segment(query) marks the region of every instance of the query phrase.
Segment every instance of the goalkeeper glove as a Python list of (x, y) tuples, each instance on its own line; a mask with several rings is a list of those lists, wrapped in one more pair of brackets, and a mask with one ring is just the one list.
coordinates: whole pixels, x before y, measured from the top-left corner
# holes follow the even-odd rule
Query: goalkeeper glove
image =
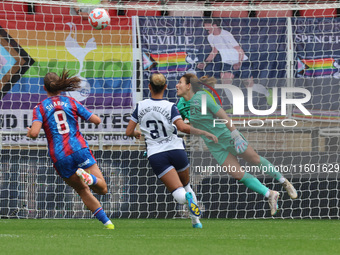
[(234, 146), (237, 153), (240, 154), (244, 153), (247, 148), (248, 144), (248, 143), (240, 134), (238, 130), (235, 130), (231, 132), (231, 137), (234, 141)]

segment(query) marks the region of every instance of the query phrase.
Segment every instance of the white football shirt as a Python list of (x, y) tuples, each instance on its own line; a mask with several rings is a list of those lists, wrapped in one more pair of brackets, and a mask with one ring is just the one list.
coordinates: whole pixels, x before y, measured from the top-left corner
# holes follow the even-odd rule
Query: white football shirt
[(148, 157), (154, 154), (166, 151), (178, 149), (184, 149), (183, 140), (177, 136), (177, 129), (173, 122), (182, 117), (181, 116), (175, 104), (163, 99), (146, 99), (139, 102), (131, 116), (131, 120), (135, 122), (140, 124), (140, 128), (142, 133), (145, 137), (145, 141), (147, 146), (147, 153)]
[[(233, 64), (239, 63), (239, 52), (233, 47), (236, 47), (240, 45), (238, 43), (235, 39), (231, 33), (227, 31), (222, 29), (220, 34), (219, 35), (215, 35), (209, 34), (208, 36), (208, 40), (211, 46), (216, 48), (219, 52), (221, 56), (223, 64), (224, 63), (226, 63), (230, 65), (235, 65)], [(248, 58), (245, 54), (243, 60), (247, 60)]]

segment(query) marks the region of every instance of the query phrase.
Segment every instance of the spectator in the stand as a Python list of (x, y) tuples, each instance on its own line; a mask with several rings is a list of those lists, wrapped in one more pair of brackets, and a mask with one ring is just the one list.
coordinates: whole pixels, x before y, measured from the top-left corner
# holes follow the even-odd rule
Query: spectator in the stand
[[(83, 19), (87, 19), (89, 14), (89, 13), (96, 7), (75, 5), (74, 7), (70, 9), (70, 14), (73, 15), (80, 15)], [(76, 4), (91, 4), (95, 5), (106, 4), (108, 3), (108, 0), (74, 0), (72, 1)]]

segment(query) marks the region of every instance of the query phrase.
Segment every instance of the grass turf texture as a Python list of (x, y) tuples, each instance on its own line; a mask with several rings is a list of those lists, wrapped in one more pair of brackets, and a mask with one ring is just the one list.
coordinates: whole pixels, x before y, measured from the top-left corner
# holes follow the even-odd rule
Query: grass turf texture
[(336, 220), (254, 220), (202, 219), (203, 229), (192, 229), (190, 220), (176, 219), (113, 219), (115, 230), (105, 230), (99, 221), (93, 219), (89, 220), (67, 219), (69, 220), (0, 219), (0, 254), (20, 255), (18, 254), (33, 255), (45, 254), (54, 255), (66, 254), (70, 255), (83, 254), (135, 254), (139, 255), (148, 254), (206, 254), (210, 255), (221, 254), (257, 254), (261, 255), (270, 254), (295, 254), (299, 255), (308, 254), (339, 254), (340, 244), (340, 221)]

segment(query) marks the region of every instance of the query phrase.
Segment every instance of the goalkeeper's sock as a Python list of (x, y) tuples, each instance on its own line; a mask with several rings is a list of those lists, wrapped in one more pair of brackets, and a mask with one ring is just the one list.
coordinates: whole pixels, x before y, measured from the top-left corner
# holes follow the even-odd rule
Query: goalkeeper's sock
[(243, 178), (239, 181), (242, 183), (247, 187), (252, 190), (258, 193), (264, 195), (262, 196), (266, 196), (267, 192), (270, 190), (260, 182), (257, 178), (250, 174), (246, 172), (245, 171)]
[(108, 217), (107, 216), (102, 207), (100, 207), (96, 209), (94, 213), (93, 211), (93, 215), (100, 221), (105, 225), (112, 224), (112, 223)]
[(271, 176), (282, 184), (283, 182), (284, 184), (285, 179), (281, 174), (280, 172), (276, 170), (273, 164), (272, 164), (266, 159), (260, 156), (260, 163), (258, 166), (263, 172)]
[(185, 189), (182, 187), (180, 187), (178, 188), (173, 191), (172, 190), (172, 195), (177, 202), (181, 204), (186, 204), (187, 200), (186, 202), (186, 196), (185, 198), (186, 193)]

